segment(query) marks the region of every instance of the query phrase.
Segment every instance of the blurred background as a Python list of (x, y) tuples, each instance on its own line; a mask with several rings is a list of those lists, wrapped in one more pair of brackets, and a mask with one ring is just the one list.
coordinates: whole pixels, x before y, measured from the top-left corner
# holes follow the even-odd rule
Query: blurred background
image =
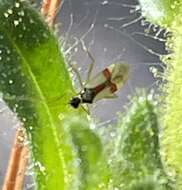
[[(148, 91), (154, 90), (159, 94), (158, 86), (161, 81), (156, 79), (150, 71), (152, 67), (163, 71), (163, 66), (159, 59), (160, 56), (167, 53), (164, 47), (166, 32), (158, 27), (147, 22), (142, 18), (138, 1), (134, 0), (63, 0), (56, 20), (55, 30), (61, 44), (61, 48), (65, 56), (70, 59), (72, 63), (76, 64), (84, 81), (87, 75), (87, 70), (91, 61), (81, 46), (80, 39), (90, 51), (95, 60), (93, 75), (102, 70), (111, 64), (117, 62), (123, 62), (129, 64), (130, 67), (129, 80), (123, 88), (117, 92), (118, 98), (111, 100), (102, 100), (90, 107), (92, 115), (96, 121), (98, 127), (106, 126), (111, 123), (116, 122), (116, 114), (123, 110), (123, 106), (127, 104), (129, 95), (135, 94), (135, 88), (144, 88)], [(1, 187), (8, 162), (10, 151), (14, 138), (15, 129), (19, 125), (15, 115), (10, 111), (2, 101), (0, 101), (0, 187)], [(73, 76), (73, 81), (77, 90), (79, 91), (79, 86), (75, 76)], [(36, 1), (34, 5), (36, 9), (40, 9), (40, 1)], [(32, 185), (26, 184), (24, 189), (30, 189)]]

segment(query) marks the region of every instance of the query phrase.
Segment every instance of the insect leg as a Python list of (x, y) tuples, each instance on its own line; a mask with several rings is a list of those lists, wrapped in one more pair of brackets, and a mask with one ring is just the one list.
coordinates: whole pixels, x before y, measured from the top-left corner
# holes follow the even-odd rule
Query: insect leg
[(69, 62), (68, 63), (69, 67), (71, 67), (72, 71), (76, 74), (78, 81), (82, 89), (84, 88), (84, 85), (83, 85), (81, 77), (79, 72), (76, 66), (73, 64)]
[(88, 105), (87, 104), (85, 108), (83, 105), (81, 106), (84, 111), (89, 115), (90, 115), (90, 113)]
[(86, 85), (90, 79), (93, 69), (95, 61), (95, 60), (88, 48), (86, 46), (83, 40), (81, 40), (81, 43), (83, 51), (85, 51), (90, 59), (91, 59), (91, 63), (89, 64), (89, 68), (87, 74)]
[(89, 68), (87, 73), (87, 77), (86, 82), (87, 84), (89, 80), (90, 80), (93, 69), (94, 68), (95, 60), (90, 52), (87, 50), (87, 53), (92, 62), (90, 63)]

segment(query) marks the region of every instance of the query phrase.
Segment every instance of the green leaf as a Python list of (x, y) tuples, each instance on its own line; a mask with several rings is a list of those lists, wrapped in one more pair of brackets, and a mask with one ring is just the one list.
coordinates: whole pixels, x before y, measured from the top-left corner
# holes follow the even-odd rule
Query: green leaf
[(64, 156), (63, 158), (64, 151), (61, 147), (60, 140), (63, 129), (59, 117), (61, 113), (61, 118), (73, 111), (68, 105), (69, 98), (74, 94), (68, 72), (65, 66), (64, 61), (59, 49), (58, 43), (50, 30), (36, 11), (32, 9), (26, 1), (20, 0), (0, 0), (0, 90), (3, 94), (3, 98), (7, 104), (16, 114), (25, 127), (30, 145), (33, 160), (35, 168), (36, 188), (40, 190), (45, 188), (50, 190), (55, 189), (64, 189), (65, 185), (65, 180), (66, 174)]
[[(182, 124), (181, 120), (182, 116), (182, 87), (182, 66), (181, 62), (182, 58), (182, 24), (181, 20), (182, 16), (182, 1), (178, 0), (163, 0), (159, 1), (155, 0), (140, 0), (141, 5), (142, 9), (142, 14), (146, 16), (147, 19), (155, 24), (156, 23), (163, 27), (164, 26), (169, 28), (171, 33), (167, 38), (166, 47), (170, 53), (170, 54), (162, 57), (161, 60), (166, 64), (166, 68), (165, 73), (162, 74), (164, 79), (167, 83), (162, 87), (165, 96), (162, 96), (162, 98), (165, 106), (161, 106), (161, 119), (164, 127), (163, 128), (162, 138), (163, 158), (165, 162), (166, 167), (170, 173), (170, 174), (176, 181), (177, 189), (181, 190), (182, 188), (182, 141), (181, 143), (182, 135)], [(163, 17), (159, 18), (158, 21), (155, 18), (155, 14), (153, 17), (152, 13), (156, 14), (157, 11), (163, 13)], [(156, 11), (152, 10), (153, 7), (156, 7)]]
[(107, 164), (105, 158), (102, 145), (98, 136), (89, 128), (88, 123), (88, 122), (81, 117), (71, 117), (71, 119), (67, 120), (66, 121), (64, 126), (65, 130), (65, 137), (63, 137), (63, 139), (67, 139), (67, 147), (70, 147), (70, 150), (72, 150), (72, 155), (75, 155), (71, 158), (73, 159), (71, 163), (75, 165), (71, 167), (77, 169), (75, 173), (77, 173), (77, 177), (75, 180), (74, 185), (73, 187), (69, 189), (88, 190), (100, 190), (107, 189), (109, 177), (109, 172), (107, 168)]
[(142, 10), (142, 15), (152, 22), (152, 23), (157, 24), (161, 26), (167, 27), (171, 26), (171, 25), (174, 20), (174, 18), (180, 10), (181, 0), (143, 0), (139, 0), (140, 5)]
[(155, 189), (159, 189), (166, 186), (167, 190), (168, 181), (164, 171), (160, 156), (159, 141), (159, 126), (156, 113), (152, 101), (147, 98), (146, 96), (142, 95), (142, 96), (131, 99), (132, 105), (129, 109), (127, 115), (122, 117), (118, 124), (119, 129), (118, 130), (119, 137), (116, 146), (116, 151), (113, 157), (112, 167), (114, 172), (113, 176), (113, 181), (114, 187), (120, 188), (124, 190), (142, 189), (147, 189), (151, 190)]

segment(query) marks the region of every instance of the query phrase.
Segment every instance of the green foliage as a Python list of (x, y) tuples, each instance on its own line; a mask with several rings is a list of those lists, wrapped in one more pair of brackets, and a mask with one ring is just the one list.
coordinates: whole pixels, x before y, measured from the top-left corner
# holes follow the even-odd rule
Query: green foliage
[(139, 0), (140, 6), (141, 6), (142, 14), (143, 16), (153, 23), (165, 27), (169, 27), (173, 21), (176, 14), (177, 13), (180, 11), (181, 1), (179, 0), (143, 0)]
[(131, 100), (132, 106), (127, 111), (127, 115), (122, 117), (118, 124), (118, 141), (116, 144), (116, 151), (113, 157), (112, 166), (114, 170), (114, 175), (113, 181), (114, 185), (120, 189), (124, 190), (137, 189), (146, 189), (150, 190), (155, 189), (169, 189), (168, 184), (169, 182), (165, 174), (161, 160), (160, 156), (159, 137), (159, 125), (156, 112), (154, 109), (154, 104), (145, 96), (139, 96), (141, 97), (136, 97)]
[[(64, 166), (63, 153), (61, 149), (59, 141), (62, 128), (58, 115), (63, 112), (70, 112), (66, 105), (73, 92), (70, 79), (61, 55), (59, 49), (57, 42), (48, 28), (37, 13), (24, 1), (16, 0), (1, 0), (0, 3), (0, 89), (3, 94), (3, 98), (8, 105), (17, 115), (26, 129), (27, 135), (30, 142), (30, 146), (32, 153), (32, 157), (35, 167), (35, 175), (37, 183), (37, 189), (50, 189), (64, 189), (65, 184), (64, 179), (65, 171), (63, 170)], [(50, 103), (55, 97), (61, 97), (55, 101), (57, 102)]]
[[(182, 141), (181, 143), (182, 135), (182, 124), (181, 120), (182, 116), (182, 99), (181, 101), (182, 93), (182, 62), (181, 64), (182, 56), (182, 24), (181, 20), (182, 16), (182, 3), (180, 0), (174, 1), (152, 1), (154, 0), (147, 1), (147, 4), (145, 5), (146, 1), (140, 0), (142, 8), (142, 12), (145, 12), (147, 19), (163, 26), (167, 26), (166, 30), (170, 31), (173, 35), (167, 39), (166, 46), (171, 54), (166, 56), (162, 57), (162, 59), (167, 66), (167, 69), (165, 73), (164, 78), (168, 83), (163, 87), (163, 91), (168, 95), (164, 98), (165, 105), (161, 111), (164, 116), (162, 118), (164, 126), (163, 138), (162, 139), (163, 151), (164, 159), (166, 160), (166, 164), (169, 168), (170, 171), (177, 180), (177, 189), (181, 190), (182, 188)], [(158, 8), (158, 12), (163, 12), (163, 17), (159, 18), (157, 22), (151, 13), (156, 11), (156, 9), (151, 9), (154, 7), (147, 8), (147, 5), (153, 4)], [(164, 9), (166, 11), (160, 11)]]
[(69, 189), (90, 190), (97, 190), (107, 189), (107, 186), (109, 178), (109, 172), (106, 167), (107, 166), (105, 158), (103, 152), (103, 148), (99, 137), (90, 129), (89, 130), (89, 126), (87, 122), (83, 120), (83, 118), (73, 116), (70, 120), (70, 115), (69, 118), (65, 120), (64, 126), (65, 132), (63, 139), (64, 139), (64, 142), (69, 148), (70, 146), (70, 150), (74, 156), (71, 161), (74, 165), (73, 168), (77, 168), (77, 175), (75, 181), (73, 181), (74, 186), (73, 186)]
[[(25, 127), (31, 150), (34, 166), (36, 185), (36, 189), (61, 190), (108, 190), (118, 189), (127, 190), (167, 190), (171, 189), (170, 184), (160, 157), (159, 134), (159, 124), (156, 112), (154, 108), (156, 105), (144, 95), (131, 99), (132, 105), (128, 110), (126, 116), (122, 116), (119, 122), (115, 138), (110, 139), (108, 135), (107, 141), (103, 141), (103, 136), (100, 137), (89, 128), (89, 124), (85, 117), (85, 113), (82, 109), (74, 111), (68, 106), (68, 102), (74, 93), (68, 73), (62, 55), (60, 54), (57, 42), (51, 31), (36, 12), (25, 1), (19, 0), (0, 0), (0, 90), (6, 103), (16, 114)], [(178, 1), (173, 2), (169, 0), (167, 1), (151, 1), (153, 6), (149, 6), (148, 1), (140, 0), (143, 12), (156, 23), (159, 21), (163, 26), (169, 26), (176, 36), (172, 38), (168, 42), (168, 48), (174, 50), (174, 53), (170, 60), (165, 58), (173, 68), (173, 70), (169, 68), (166, 73), (166, 77), (169, 82), (165, 88), (168, 94), (166, 100), (165, 129), (163, 145), (166, 150), (167, 161), (174, 166), (180, 177), (182, 172), (181, 163), (181, 124), (180, 119), (182, 116), (182, 104), (180, 98), (182, 94), (181, 88), (181, 74), (182, 70), (180, 62), (181, 54), (181, 20), (181, 13), (178, 14), (177, 10), (182, 10)], [(156, 13), (162, 10), (162, 16), (157, 19), (153, 17), (152, 9)], [(112, 143), (108, 142), (112, 139)]]

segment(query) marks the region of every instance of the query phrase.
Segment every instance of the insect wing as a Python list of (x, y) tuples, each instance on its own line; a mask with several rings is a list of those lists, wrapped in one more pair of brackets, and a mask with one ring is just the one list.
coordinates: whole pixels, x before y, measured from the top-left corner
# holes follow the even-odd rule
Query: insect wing
[(95, 77), (91, 78), (85, 86), (87, 88), (94, 88), (99, 85), (104, 83), (104, 81), (105, 83), (107, 79), (106, 78), (103, 73), (103, 71), (101, 72), (99, 72)]
[(118, 64), (113, 64), (108, 67), (98, 74), (92, 79), (89, 82), (86, 86), (86, 88), (96, 88), (100, 85), (108, 81), (108, 85), (101, 91), (95, 96), (94, 101), (95, 102), (101, 99), (108, 98), (115, 98), (117, 97), (115, 93), (114, 92), (121, 88), (124, 84), (128, 78), (128, 73), (129, 69), (128, 65), (120, 63), (116, 63)]
[(124, 85), (128, 78), (129, 68), (130, 67), (126, 64), (118, 63), (117, 64), (113, 64), (108, 67), (108, 68), (111, 73), (111, 82), (115, 84), (117, 87), (117, 89), (119, 89)]

